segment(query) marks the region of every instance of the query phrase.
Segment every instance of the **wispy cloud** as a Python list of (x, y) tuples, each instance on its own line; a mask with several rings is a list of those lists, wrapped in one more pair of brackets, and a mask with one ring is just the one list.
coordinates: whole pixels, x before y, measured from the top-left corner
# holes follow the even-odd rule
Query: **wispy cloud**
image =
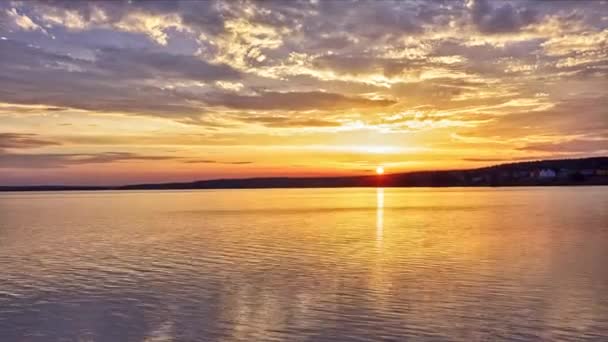
[(53, 154), (35, 154), (13, 153), (0, 153), (0, 168), (61, 168), (76, 165), (101, 164), (129, 161), (162, 160), (173, 159), (173, 157), (163, 156), (147, 156), (124, 152), (105, 152), (94, 154), (78, 154), (74, 153), (68, 154), (63, 154), (59, 153)]
[(186, 160), (182, 161), (183, 163), (194, 164), (217, 164), (236, 165), (240, 165), (251, 164), (254, 162), (248, 161), (224, 161), (210, 160), (194, 159), (192, 160)]
[(0, 133), (0, 151), (3, 149), (16, 149), (33, 148), (54, 145), (59, 145), (58, 142), (48, 140), (40, 138), (35, 134), (15, 133)]

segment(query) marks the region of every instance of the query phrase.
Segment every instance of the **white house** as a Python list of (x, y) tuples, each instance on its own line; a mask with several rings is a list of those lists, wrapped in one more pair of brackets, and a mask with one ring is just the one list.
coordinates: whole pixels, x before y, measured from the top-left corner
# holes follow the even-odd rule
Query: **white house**
[(541, 178), (552, 178), (556, 177), (556, 173), (554, 170), (550, 169), (542, 169), (539, 174), (538, 177)]

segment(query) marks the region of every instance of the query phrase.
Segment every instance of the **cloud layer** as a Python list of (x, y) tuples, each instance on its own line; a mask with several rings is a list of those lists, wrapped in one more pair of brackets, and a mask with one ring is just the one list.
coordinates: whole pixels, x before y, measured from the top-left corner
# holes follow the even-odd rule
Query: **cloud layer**
[[(495, 1), (483, 0), (449, 1), (242, 1), (97, 1), (5, 2), (0, 5), (0, 119), (3, 123), (0, 147), (3, 162), (16, 167), (21, 154), (37, 155), (21, 166), (83, 165), (82, 161), (105, 160), (106, 164), (160, 155), (149, 149), (180, 145), (184, 149), (167, 152), (170, 161), (188, 158), (190, 166), (218, 167), (232, 164), (203, 162), (221, 160), (212, 153), (228, 154), (231, 160), (247, 160), (274, 170), (282, 163), (260, 156), (258, 161), (249, 159), (250, 151), (238, 150), (233, 146), (256, 146), (278, 150), (289, 148), (300, 151), (303, 162), (291, 161), (289, 165), (326, 165), (322, 168), (366, 169), (370, 166), (356, 163), (343, 165), (316, 151), (348, 146), (390, 146), (389, 150), (423, 149), (434, 152), (437, 160), (457, 167), (489, 160), (519, 160), (543, 153), (556, 156), (605, 154), (608, 135), (608, 3), (600, 1)], [(388, 162), (403, 169), (415, 157), (422, 165), (432, 159), (428, 154)], [(205, 146), (227, 146), (221, 152), (208, 150)]]

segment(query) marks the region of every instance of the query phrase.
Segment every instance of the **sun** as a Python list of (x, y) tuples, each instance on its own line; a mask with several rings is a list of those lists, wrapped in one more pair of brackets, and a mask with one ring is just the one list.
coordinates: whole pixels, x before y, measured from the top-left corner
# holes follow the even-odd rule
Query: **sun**
[(379, 175), (385, 174), (384, 173), (384, 168), (382, 166), (378, 166), (376, 169), (376, 173)]

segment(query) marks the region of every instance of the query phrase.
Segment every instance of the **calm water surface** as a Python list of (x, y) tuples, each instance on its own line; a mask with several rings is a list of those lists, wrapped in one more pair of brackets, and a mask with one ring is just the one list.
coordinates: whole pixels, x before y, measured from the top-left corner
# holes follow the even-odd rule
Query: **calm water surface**
[(579, 187), (575, 188), (444, 189), (328, 189), (38, 193), (0, 193), (0, 341), (456, 341), (608, 341), (608, 187)]

